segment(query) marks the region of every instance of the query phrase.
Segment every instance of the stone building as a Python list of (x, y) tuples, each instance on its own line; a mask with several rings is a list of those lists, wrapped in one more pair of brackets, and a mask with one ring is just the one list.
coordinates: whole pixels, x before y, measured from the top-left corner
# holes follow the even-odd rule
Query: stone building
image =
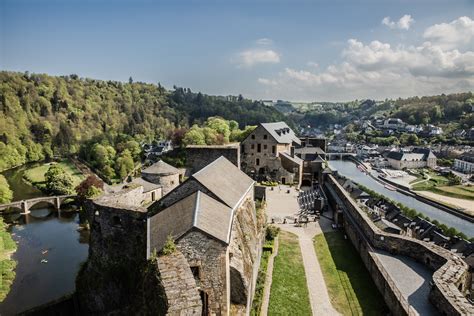
[[(143, 206), (143, 186), (133, 185), (118, 192), (87, 201), (85, 209), (91, 228), (91, 234), (88, 260), (79, 272), (76, 287), (81, 309), (87, 314), (114, 314), (201, 315), (244, 315), (248, 313), (253, 297), (264, 235), (262, 231), (263, 219), (257, 217), (254, 200), (254, 181), (224, 157), (220, 157), (176, 187), (163, 197), (147, 207)], [(169, 235), (174, 239), (177, 250), (170, 255), (154, 257), (163, 247)]]
[(219, 145), (190, 145), (186, 146), (186, 164), (189, 169), (191, 173), (197, 172), (206, 166), (211, 162), (222, 156), (231, 162), (240, 169), (240, 150), (239, 143), (229, 143), (231, 144)]
[(275, 123), (262, 123), (250, 134), (241, 142), (241, 169), (246, 173), (255, 179), (278, 181), (284, 184), (291, 184), (295, 183), (299, 186), (301, 183), (302, 175), (303, 161), (298, 157), (294, 155), (294, 147), (300, 145), (301, 141), (289, 127), (285, 122), (277, 122)]
[(262, 237), (258, 227), (254, 201), (254, 181), (223, 157), (222, 156), (192, 176), (162, 199), (150, 207), (150, 216), (148, 220), (148, 254), (162, 250), (168, 236), (172, 236), (179, 252), (183, 254), (195, 278), (196, 287), (199, 291), (203, 306), (203, 314), (228, 315), (232, 309), (232, 314), (244, 314), (249, 311), (258, 270)]
[(148, 168), (142, 170), (141, 174), (143, 179), (151, 183), (157, 184), (162, 186), (162, 194), (165, 195), (170, 191), (179, 185), (180, 171), (176, 168), (172, 166), (161, 160), (148, 167)]
[(325, 151), (326, 145), (326, 140), (319, 138), (311, 138), (307, 137), (305, 138), (301, 138), (301, 146), (294, 149), (294, 154), (303, 160), (302, 179), (301, 186), (312, 186), (316, 184), (321, 184), (323, 180), (322, 172), (325, 167), (325, 159), (326, 155)]
[(426, 148), (414, 148), (412, 152), (408, 153), (402, 151), (396, 152), (389, 152), (386, 157), (391, 167), (398, 170), (406, 169), (427, 168), (425, 167), (432, 168), (436, 167), (437, 163), (437, 158), (430, 149)]
[(454, 169), (461, 172), (469, 174), (474, 173), (474, 152), (466, 152), (459, 156), (458, 158), (454, 159), (453, 169)]

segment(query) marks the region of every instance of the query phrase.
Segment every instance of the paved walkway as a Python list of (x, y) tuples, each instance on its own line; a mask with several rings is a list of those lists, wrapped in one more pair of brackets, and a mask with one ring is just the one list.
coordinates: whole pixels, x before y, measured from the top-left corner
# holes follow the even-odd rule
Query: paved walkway
[(381, 250), (375, 250), (375, 253), (402, 294), (408, 301), (411, 306), (421, 315), (440, 315), (440, 314), (428, 299), (430, 291), (430, 286), (429, 284), (432, 279), (433, 272), (423, 265), (410, 258), (399, 255), (393, 255)]
[[(317, 234), (323, 233), (319, 222), (311, 222), (305, 227), (296, 227), (291, 224), (277, 224), (281, 229), (295, 234), (298, 236), (305, 269), (307, 283), (313, 315), (339, 315), (333, 307), (330, 301), (325, 282), (314, 248), (312, 239)], [(296, 198), (298, 193), (293, 189), (289, 189), (291, 193), (287, 193), (288, 188), (282, 186), (281, 191), (277, 186), (273, 191), (267, 190), (267, 214), (270, 221), (272, 217), (282, 219), (286, 216), (296, 216), (299, 209)], [(322, 226), (326, 229), (330, 229), (329, 221), (321, 216)]]

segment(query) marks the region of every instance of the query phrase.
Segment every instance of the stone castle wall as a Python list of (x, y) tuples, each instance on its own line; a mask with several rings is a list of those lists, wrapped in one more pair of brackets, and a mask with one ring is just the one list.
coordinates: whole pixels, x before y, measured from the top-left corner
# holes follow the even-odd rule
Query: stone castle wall
[(76, 280), (76, 287), (78, 296), (84, 311), (91, 314), (102, 314), (123, 309), (132, 304), (132, 297), (130, 293), (135, 293), (135, 288), (141, 278), (140, 269), (146, 262), (146, 214), (144, 208), (128, 208), (120, 204), (113, 206), (102, 205), (93, 201), (87, 201), (85, 207), (86, 212), (90, 225), (90, 239), (88, 260), (81, 269)]
[(201, 231), (195, 229), (185, 234), (185, 236), (177, 241), (177, 248), (182, 252), (190, 267), (197, 267), (199, 270), (199, 277), (200, 281), (197, 285), (209, 296), (210, 310), (217, 315), (226, 315), (229, 310), (227, 303), (228, 291), (226, 282), (228, 270), (227, 257), (227, 246), (223, 243), (211, 238)]
[[(434, 271), (433, 278), (433, 286), (430, 293), (430, 300), (441, 313), (448, 315), (461, 315), (474, 314), (474, 308), (462, 294), (459, 290), (465, 288), (468, 274), (468, 266), (464, 261), (447, 250), (433, 244), (404, 236), (390, 234), (379, 230), (350, 197), (348, 193), (337, 183), (333, 176), (329, 175), (327, 180), (328, 197), (332, 195), (332, 200), (344, 206), (347, 211), (344, 217), (345, 228), (352, 241), (360, 253), (375, 282), (385, 298), (387, 303), (395, 314), (409, 314), (408, 306), (405, 302), (398, 300), (396, 290), (384, 272), (383, 268), (367, 250), (368, 243), (379, 249), (385, 250), (392, 253), (406, 256), (414, 259)], [(368, 262), (370, 258), (372, 263)]]
[(223, 156), (235, 165), (240, 169), (240, 147), (238, 143), (237, 144), (221, 145), (223, 146), (215, 145), (204, 146), (195, 145), (191, 145), (186, 147), (186, 165), (190, 168), (192, 173), (195, 173), (203, 168), (218, 158)]

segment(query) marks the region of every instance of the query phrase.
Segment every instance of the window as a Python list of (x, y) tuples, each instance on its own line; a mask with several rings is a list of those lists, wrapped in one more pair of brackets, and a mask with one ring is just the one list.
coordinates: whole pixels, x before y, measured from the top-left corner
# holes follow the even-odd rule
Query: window
[(265, 134), (263, 137), (263, 139), (267, 139), (267, 135)]
[(255, 135), (253, 133), (251, 136), (251, 139), (255, 139)]
[(261, 144), (257, 144), (257, 152), (261, 152)]
[(275, 154), (276, 152), (276, 146), (272, 146), (272, 154)]
[(256, 160), (256, 165), (259, 166), (260, 165), (260, 161), (258, 157)]
[(112, 217), (113, 225), (115, 226), (119, 226), (121, 227), (122, 225), (121, 218), (118, 216), (114, 216)]
[(251, 144), (251, 149), (253, 150), (255, 146), (253, 145), (255, 144)]
[(264, 143), (263, 149), (266, 150), (267, 149), (267, 145), (265, 144)]
[(200, 267), (198, 266), (191, 266), (191, 271), (193, 275), (196, 280), (200, 280)]

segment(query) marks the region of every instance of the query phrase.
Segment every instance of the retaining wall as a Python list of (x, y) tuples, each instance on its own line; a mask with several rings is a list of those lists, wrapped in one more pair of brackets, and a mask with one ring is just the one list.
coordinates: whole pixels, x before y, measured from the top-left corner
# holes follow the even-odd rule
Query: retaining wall
[(474, 315), (474, 306), (464, 297), (459, 289), (464, 290), (468, 285), (467, 279), (469, 275), (468, 266), (463, 260), (447, 250), (436, 245), (408, 237), (386, 233), (378, 229), (367, 216), (356, 204), (339, 184), (332, 175), (328, 175), (326, 186), (330, 202), (336, 203), (343, 208), (345, 229), (361, 256), (366, 266), (371, 273), (376, 284), (383, 295), (387, 304), (395, 315), (409, 315), (416, 314), (397, 288), (382, 265), (371, 251), (372, 247), (412, 258), (434, 271), (432, 287), (430, 293), (430, 300), (443, 315)]

